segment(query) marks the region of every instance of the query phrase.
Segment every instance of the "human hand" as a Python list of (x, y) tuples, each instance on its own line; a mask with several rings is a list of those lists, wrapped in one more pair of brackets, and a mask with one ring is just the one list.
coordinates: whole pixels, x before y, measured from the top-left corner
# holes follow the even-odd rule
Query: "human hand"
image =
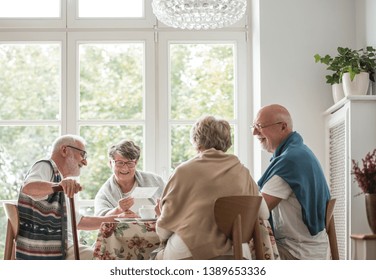
[(126, 210), (126, 211), (121, 213), (121, 214), (118, 215), (119, 218), (139, 218), (139, 215), (138, 215), (134, 212), (130, 210)]
[(132, 197), (126, 197), (128, 198), (123, 198), (118, 201), (118, 208), (119, 208), (124, 212), (125, 212), (131, 208), (134, 204), (134, 198)]
[(73, 198), (74, 195), (83, 189), (79, 182), (74, 179), (70, 178), (65, 178), (58, 184), (61, 185), (64, 192), (69, 198)]

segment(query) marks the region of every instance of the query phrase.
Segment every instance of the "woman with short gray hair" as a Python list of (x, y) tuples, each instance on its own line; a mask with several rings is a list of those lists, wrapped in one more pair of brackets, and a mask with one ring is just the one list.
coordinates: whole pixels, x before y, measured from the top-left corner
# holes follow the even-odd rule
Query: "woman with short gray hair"
[(232, 144), (231, 139), (231, 128), (228, 122), (224, 120), (218, 119), (212, 116), (207, 116), (193, 126), (191, 130), (191, 144), (195, 147), (197, 151), (204, 150), (212, 148), (226, 152), (230, 148)]
[(132, 141), (123, 140), (113, 145), (108, 149), (109, 165), (113, 173), (109, 179), (105, 182), (99, 190), (95, 198), (95, 214), (101, 216), (125, 213), (125, 217), (138, 217), (136, 209), (130, 210), (135, 203), (135, 201), (132, 194), (136, 187), (158, 187), (158, 191), (152, 197), (153, 201), (156, 201), (160, 196), (163, 190), (165, 183), (161, 177), (155, 174), (136, 170), (137, 163), (140, 157), (141, 148)]

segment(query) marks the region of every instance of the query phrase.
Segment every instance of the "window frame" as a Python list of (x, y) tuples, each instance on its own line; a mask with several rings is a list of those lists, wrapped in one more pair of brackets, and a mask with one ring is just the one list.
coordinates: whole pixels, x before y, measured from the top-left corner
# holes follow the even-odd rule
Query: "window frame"
[[(41, 28), (48, 28), (48, 30), (55, 28), (66, 28), (67, 8), (67, 0), (60, 0), (60, 17), (56, 18), (14, 18), (0, 19), (0, 29), (17, 29), (22, 28), (20, 29)], [(9, 0), (7, 1), (13, 1)]]
[[(168, 114), (169, 110), (168, 79), (168, 54), (167, 47), (169, 41), (196, 42), (236, 42), (236, 49), (237, 59), (235, 72), (237, 76), (235, 102), (235, 119), (229, 122), (235, 129), (234, 138), (235, 153), (246, 166), (252, 166), (251, 149), (252, 134), (248, 128), (253, 116), (247, 111), (252, 109), (251, 81), (247, 78), (251, 70), (247, 66), (250, 62), (250, 43), (247, 37), (249, 32), (246, 23), (242, 28), (238, 26), (209, 31), (190, 31), (165, 27), (161, 28), (154, 26), (148, 28), (138, 29), (134, 27), (128, 29), (126, 24), (119, 29), (107, 28), (100, 28), (98, 23), (88, 22), (78, 28), (74, 25), (67, 28), (56, 28), (50, 25), (50, 19), (41, 20), (44, 28), (40, 29), (33, 26), (26, 28), (20, 28), (17, 33), (6, 29), (0, 29), (0, 40), (46, 41), (54, 39), (62, 42), (61, 118), (60, 123), (60, 134), (71, 133), (78, 133), (80, 125), (89, 124), (94, 124), (94, 121), (79, 121), (78, 116), (79, 85), (78, 80), (78, 54), (77, 43), (81, 41), (98, 41), (145, 40), (146, 55), (145, 62), (145, 93), (144, 106), (145, 114), (144, 157), (145, 161), (144, 170), (157, 173), (167, 180), (170, 175), (170, 122)], [(77, 3), (77, 0), (62, 0), (62, 9), (66, 12), (64, 4), (68, 4), (68, 9), (76, 10), (72, 5)], [(118, 122), (108, 121), (98, 121), (97, 124), (104, 124), (125, 123), (120, 119)], [(154, 15), (147, 15), (149, 22), (156, 20)], [(6, 121), (7, 124), (20, 123), (16, 121)], [(152, 14), (151, 5), (147, 5), (149, 12)], [(29, 122), (28, 124), (43, 123), (39, 122)], [(74, 106), (67, 106), (73, 102)], [(244, 18), (242, 22), (247, 23)], [(23, 24), (23, 20), (18, 20)]]
[(59, 42), (61, 45), (61, 88), (60, 96), (61, 100), (61, 105), (59, 109), (60, 119), (54, 120), (20, 120), (16, 119), (12, 120), (0, 120), (0, 125), (27, 125), (45, 125), (43, 124), (52, 125), (56, 125), (60, 126), (60, 133), (64, 132), (64, 121), (66, 118), (65, 110), (63, 109), (67, 107), (66, 90), (67, 78), (66, 74), (67, 70), (67, 62), (66, 55), (67, 51), (66, 46), (66, 36), (65, 32), (0, 32), (0, 43), (28, 43), (26, 42), (38, 43)]
[(247, 60), (246, 50), (247, 45), (245, 31), (218, 32), (214, 31), (193, 31), (175, 32), (168, 31), (164, 32), (159, 32), (158, 37), (159, 44), (158, 53), (158, 57), (159, 61), (164, 61), (164, 63), (159, 63), (157, 74), (159, 98), (159, 110), (158, 137), (159, 141), (156, 159), (157, 173), (169, 176), (169, 171), (171, 168), (171, 149), (170, 145), (171, 141), (170, 134), (172, 124), (192, 124), (192, 121), (172, 121), (169, 116), (170, 108), (170, 85), (168, 80), (169, 76), (169, 60), (168, 47), (170, 43), (178, 42), (187, 43), (200, 43), (204, 42), (219, 43), (226, 43), (230, 42), (235, 43), (235, 53), (236, 57), (235, 66), (235, 72), (236, 78), (235, 82), (234, 111), (234, 120), (228, 120), (230, 124), (234, 126), (234, 141), (235, 153), (246, 166), (249, 164), (249, 144), (247, 141), (249, 133), (248, 129), (249, 119), (247, 115), (247, 107), (250, 102), (250, 99), (247, 93), (247, 84), (241, 81), (246, 81), (247, 71), (247, 64), (242, 62)]
[[(67, 108), (67, 133), (79, 133), (79, 125), (112, 124), (144, 124), (144, 150), (142, 151), (144, 155), (144, 170), (155, 171), (155, 154), (153, 151), (156, 149), (154, 140), (156, 131), (156, 108), (155, 75), (153, 74), (155, 67), (155, 55), (154, 34), (147, 32), (130, 32), (123, 31), (119, 32), (73, 32), (68, 34), (68, 61), (70, 62), (68, 66), (68, 92), (67, 96), (68, 100), (74, 100), (75, 106), (71, 106)], [(79, 120), (79, 99), (80, 95), (79, 78), (79, 66), (78, 47), (81, 42), (140, 42), (141, 40), (145, 45), (145, 51), (144, 80), (145, 86), (143, 102), (144, 113), (144, 120), (129, 121), (120, 119), (118, 120)]]
[(70, 28), (124, 28), (132, 29), (147, 28), (153, 28), (156, 24), (156, 18), (152, 12), (151, 1), (153, 0), (143, 0), (144, 2), (145, 13), (143, 18), (86, 18), (78, 18), (78, 0), (68, 0), (68, 10), (73, 12), (67, 14), (67, 26)]

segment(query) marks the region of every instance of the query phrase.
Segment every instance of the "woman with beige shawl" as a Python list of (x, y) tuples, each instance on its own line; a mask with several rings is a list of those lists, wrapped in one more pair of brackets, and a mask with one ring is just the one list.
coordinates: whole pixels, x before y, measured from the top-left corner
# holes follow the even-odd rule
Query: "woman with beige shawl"
[[(186, 258), (199, 259), (208, 259), (231, 252), (231, 244), (217, 227), (214, 216), (214, 204), (216, 199), (223, 196), (240, 195), (259, 195), (258, 187), (250, 175), (249, 171), (239, 160), (235, 155), (225, 153), (231, 146), (231, 128), (228, 122), (211, 116), (206, 116), (196, 122), (191, 131), (191, 142), (199, 154), (176, 168), (164, 190), (159, 205), (160, 215), (157, 221), (156, 230), (165, 247), (156, 254), (156, 259), (182, 259)], [(260, 211), (261, 218), (266, 219), (270, 216), (264, 201)]]

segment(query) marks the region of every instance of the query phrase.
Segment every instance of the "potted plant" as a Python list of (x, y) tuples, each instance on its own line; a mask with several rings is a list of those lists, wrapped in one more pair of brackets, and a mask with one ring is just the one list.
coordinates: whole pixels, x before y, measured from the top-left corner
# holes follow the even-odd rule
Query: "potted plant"
[(326, 78), (326, 83), (330, 84), (332, 87), (332, 93), (334, 101), (334, 102), (338, 102), (340, 100), (345, 97), (342, 84), (342, 77), (341, 73), (342, 67), (342, 60), (338, 56), (333, 58), (329, 55), (321, 56), (318, 54), (314, 55), (315, 61), (317, 64), (319, 62), (328, 66), (326, 69), (332, 71), (333, 73), (325, 76)]
[[(369, 80), (375, 82), (376, 54), (376, 49), (371, 46), (367, 46), (366, 48), (355, 50), (348, 48), (338, 47), (337, 50), (338, 54), (333, 58), (328, 55), (322, 57), (316, 53), (314, 61), (323, 63), (328, 65), (327, 69), (333, 71), (332, 80), (339, 74), (339, 82), (343, 81), (343, 89), (346, 96), (351, 95), (366, 94), (369, 84)], [(327, 82), (331, 82), (331, 80), (327, 77)]]
[(360, 188), (365, 195), (366, 209), (367, 217), (369, 225), (373, 233), (376, 234), (376, 148), (374, 151), (368, 153), (362, 161), (362, 166), (359, 166), (359, 163), (352, 159), (353, 168), (352, 166), (352, 173), (354, 176), (354, 178)]
[(365, 48), (357, 50), (352, 50), (348, 48), (339, 48), (338, 52), (343, 56), (344, 62), (342, 71), (342, 75), (344, 91), (345, 95), (362, 95), (366, 94), (369, 86), (369, 81), (375, 81), (374, 75), (375, 75), (376, 60), (375, 51), (376, 51), (373, 47), (369, 46)]

